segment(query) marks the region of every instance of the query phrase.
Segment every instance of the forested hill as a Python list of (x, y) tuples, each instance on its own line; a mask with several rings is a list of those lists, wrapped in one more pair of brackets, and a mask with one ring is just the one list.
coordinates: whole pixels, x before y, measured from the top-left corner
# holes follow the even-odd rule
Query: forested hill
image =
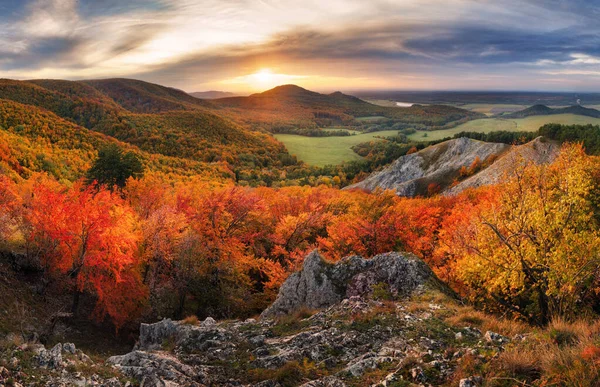
[(220, 106), (224, 109), (226, 114), (231, 116), (243, 123), (256, 127), (260, 127), (272, 130), (279, 127), (296, 125), (305, 128), (343, 124), (350, 125), (357, 122), (357, 119), (380, 117), (408, 124), (421, 124), (427, 126), (439, 126), (458, 121), (482, 117), (479, 113), (448, 106), (436, 105), (423, 106), (417, 105), (407, 108), (377, 106), (355, 97), (338, 92), (327, 94), (322, 94), (307, 90), (295, 85), (283, 85), (267, 91), (244, 97), (221, 98), (211, 101), (216, 105)]
[(545, 105), (535, 105), (526, 109), (508, 114), (502, 115), (502, 118), (523, 118), (531, 116), (565, 114), (571, 114), (591, 117), (600, 118), (600, 111), (592, 108), (588, 108), (578, 105), (561, 108), (551, 108)]

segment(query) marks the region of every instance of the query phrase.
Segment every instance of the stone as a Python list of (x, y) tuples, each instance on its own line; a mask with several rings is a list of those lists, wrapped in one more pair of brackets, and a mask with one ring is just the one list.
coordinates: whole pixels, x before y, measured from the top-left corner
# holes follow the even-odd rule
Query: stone
[(356, 296), (362, 296), (370, 294), (374, 285), (381, 283), (387, 284), (391, 293), (397, 295), (408, 295), (418, 289), (424, 289), (428, 287), (445, 288), (425, 263), (414, 255), (407, 253), (390, 253), (377, 255), (371, 259), (366, 259), (356, 256), (347, 257), (334, 264), (325, 261), (316, 249), (306, 257), (301, 271), (294, 273), (284, 282), (274, 303), (261, 314), (262, 319), (280, 315), (292, 313), (302, 308), (317, 309), (325, 308), (340, 302), (345, 299)]
[(74, 344), (72, 343), (63, 343), (62, 348), (63, 351), (67, 353), (72, 354), (74, 355), (76, 352), (76, 348)]
[(487, 342), (495, 344), (503, 344), (509, 342), (508, 338), (497, 333), (490, 331), (486, 331), (484, 338)]

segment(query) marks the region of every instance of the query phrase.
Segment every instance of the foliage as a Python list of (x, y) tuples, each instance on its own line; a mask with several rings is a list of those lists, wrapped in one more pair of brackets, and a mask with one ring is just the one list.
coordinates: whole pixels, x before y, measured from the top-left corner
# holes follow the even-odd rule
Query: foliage
[(100, 185), (107, 186), (110, 190), (113, 187), (123, 188), (125, 186), (127, 179), (140, 177), (143, 173), (144, 169), (143, 165), (137, 156), (132, 152), (124, 153), (116, 144), (112, 144), (98, 151), (98, 157), (87, 173), (87, 181), (91, 183), (95, 182)]
[(467, 284), (475, 295), (493, 300), (503, 307), (534, 322), (545, 323), (553, 313), (563, 314), (575, 313), (594, 292), (594, 279), (599, 266), (598, 253), (600, 242), (594, 211), (597, 206), (596, 198), (593, 194), (596, 187), (594, 166), (587, 162), (582, 147), (573, 145), (564, 148), (557, 162), (549, 167), (532, 165), (520, 167), (514, 177), (504, 184), (496, 199), (482, 205), (460, 224), (459, 238), (455, 239), (455, 256), (460, 257), (456, 267), (461, 280)]

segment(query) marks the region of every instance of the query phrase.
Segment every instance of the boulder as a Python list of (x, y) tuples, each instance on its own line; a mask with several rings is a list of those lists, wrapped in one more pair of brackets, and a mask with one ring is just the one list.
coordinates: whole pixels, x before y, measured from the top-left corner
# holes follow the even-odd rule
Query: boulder
[(260, 317), (267, 318), (291, 313), (302, 308), (319, 309), (328, 307), (350, 297), (367, 295), (371, 293), (374, 285), (384, 283), (392, 294), (401, 296), (408, 295), (418, 289), (424, 289), (428, 287), (443, 288), (442, 284), (424, 262), (412, 254), (395, 252), (378, 255), (369, 260), (358, 256), (347, 257), (334, 264), (324, 260), (316, 249), (306, 257), (301, 271), (291, 274), (281, 287), (277, 298), (273, 304), (262, 313)]

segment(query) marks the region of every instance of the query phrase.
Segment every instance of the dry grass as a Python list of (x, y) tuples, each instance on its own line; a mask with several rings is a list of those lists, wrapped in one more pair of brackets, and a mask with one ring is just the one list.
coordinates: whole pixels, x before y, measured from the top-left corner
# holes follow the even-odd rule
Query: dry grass
[[(600, 385), (600, 323), (596, 321), (579, 320), (571, 322), (556, 317), (547, 327), (540, 329), (529, 329), (529, 334), (523, 342), (514, 342), (494, 360), (484, 366), (476, 359), (465, 357), (458, 366), (455, 378), (478, 372), (485, 376), (486, 386), (560, 386), (591, 387)], [(463, 310), (458, 315), (450, 319), (459, 324), (466, 321), (481, 320), (480, 327), (506, 334), (513, 333), (524, 333), (522, 324), (499, 320), (494, 324), (491, 317), (472, 311)]]
[(197, 325), (199, 324), (199, 320), (197, 316), (193, 315), (187, 317), (182, 320), (182, 323), (186, 325)]
[(460, 327), (469, 326), (477, 328), (484, 332), (489, 330), (510, 337), (512, 337), (517, 334), (524, 334), (531, 331), (533, 329), (523, 322), (501, 318), (494, 316), (475, 310), (470, 307), (458, 307), (455, 314), (449, 317), (446, 321), (455, 326)]

